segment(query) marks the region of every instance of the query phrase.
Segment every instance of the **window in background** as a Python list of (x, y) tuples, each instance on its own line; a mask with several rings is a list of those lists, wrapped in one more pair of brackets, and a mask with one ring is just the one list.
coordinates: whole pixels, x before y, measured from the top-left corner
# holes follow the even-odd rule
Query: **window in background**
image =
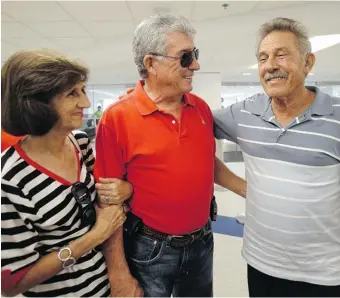
[[(263, 93), (264, 91), (260, 84), (246, 85), (228, 84), (224, 84), (221, 89), (221, 95), (222, 107), (225, 108), (237, 102), (242, 101), (251, 96), (258, 93)], [(243, 161), (242, 153), (238, 145), (234, 143), (227, 140), (223, 140), (223, 153), (224, 161), (227, 162)], [(340, 84), (325, 83), (313, 82), (306, 82), (306, 85), (313, 86), (317, 86), (321, 91), (330, 95), (340, 97)]]
[(224, 85), (226, 86), (222, 86), (221, 99), (222, 97), (222, 105), (224, 108), (236, 102), (238, 102), (244, 100), (249, 97), (257, 93), (263, 92), (263, 88), (259, 85), (247, 85), (243, 86), (241, 85), (237, 85), (231, 86), (233, 85), (228, 86)]
[(326, 85), (321, 83), (317, 85), (320, 89), (323, 92), (333, 96), (340, 97), (340, 84), (338, 85)]
[(340, 97), (340, 84), (338, 85), (334, 85), (333, 88), (333, 96)]
[[(263, 88), (259, 85), (225, 85), (221, 87), (221, 93), (222, 107), (225, 108), (237, 102), (240, 102), (253, 95), (260, 92), (263, 93)], [(223, 156), (224, 162), (242, 162), (243, 158), (242, 153), (239, 146), (236, 144), (227, 140), (223, 140), (222, 144)]]
[(128, 88), (132, 87), (132, 85), (98, 85), (88, 84), (87, 87), (86, 92), (91, 104), (90, 108), (85, 110), (84, 114), (82, 130), (86, 132), (91, 140), (95, 138), (96, 129), (101, 113), (98, 113), (98, 110), (103, 111), (110, 105), (118, 101), (118, 96), (125, 94)]
[[(91, 104), (90, 108), (85, 110), (82, 130), (88, 133), (89, 137), (92, 139), (95, 137), (96, 125), (95, 113), (99, 105), (103, 111), (111, 104), (117, 101), (119, 96), (125, 94), (127, 89), (134, 86), (133, 84), (129, 85), (124, 84), (120, 85), (97, 85), (89, 84), (86, 91)], [(221, 97), (222, 107), (225, 108), (232, 104), (243, 100), (257, 93), (264, 93), (262, 86), (259, 84), (244, 85), (238, 84), (224, 84), (221, 88)], [(313, 82), (307, 82), (307, 85), (318, 86), (322, 92), (335, 96), (340, 97), (340, 84), (332, 84)], [(223, 152), (240, 152), (239, 146), (224, 139), (223, 144)], [(238, 159), (239, 154), (236, 155)]]
[(86, 93), (91, 104), (91, 107), (87, 109), (84, 111), (83, 124), (81, 130), (82, 130), (88, 134), (88, 136), (91, 140), (94, 139), (95, 135), (95, 125), (93, 121), (93, 116), (94, 110), (93, 112), (94, 102), (94, 98), (93, 89), (91, 85), (87, 85), (86, 89)]

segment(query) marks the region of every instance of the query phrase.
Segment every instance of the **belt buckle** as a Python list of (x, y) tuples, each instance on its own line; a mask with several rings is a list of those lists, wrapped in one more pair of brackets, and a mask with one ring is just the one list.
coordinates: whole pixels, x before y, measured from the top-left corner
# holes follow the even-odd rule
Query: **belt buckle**
[(175, 236), (171, 238), (170, 242), (170, 246), (181, 248), (181, 247), (185, 247), (191, 244), (192, 243), (192, 239), (183, 239), (183, 237), (181, 236)]
[[(171, 241), (173, 240), (180, 244), (174, 244), (174, 246), (179, 247), (183, 247), (187, 246), (191, 244), (196, 240), (201, 238), (194, 235), (198, 232), (195, 232), (190, 234), (184, 235), (175, 235), (171, 237)], [(201, 233), (204, 231), (200, 230), (199, 233)]]
[[(180, 244), (174, 244), (171, 246), (178, 247), (182, 247), (187, 246), (191, 244), (196, 240), (202, 239), (205, 236), (210, 232), (212, 231), (206, 227), (207, 223), (205, 226), (198, 230), (197, 230), (185, 235), (172, 235), (171, 237), (170, 244), (172, 240), (176, 242)], [(184, 241), (183, 238), (186, 238)]]
[(188, 243), (187, 242), (187, 241), (184, 236), (185, 235), (172, 235), (170, 240), (170, 246), (176, 247), (181, 248), (179, 247), (184, 247), (190, 244)]

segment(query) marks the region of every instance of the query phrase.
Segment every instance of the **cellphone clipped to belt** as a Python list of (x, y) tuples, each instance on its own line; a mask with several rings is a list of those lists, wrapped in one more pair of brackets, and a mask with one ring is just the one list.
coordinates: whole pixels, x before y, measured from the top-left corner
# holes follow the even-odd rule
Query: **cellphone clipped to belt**
[(216, 201), (215, 196), (213, 196), (211, 201), (210, 210), (210, 217), (212, 221), (216, 221), (217, 217), (218, 210)]

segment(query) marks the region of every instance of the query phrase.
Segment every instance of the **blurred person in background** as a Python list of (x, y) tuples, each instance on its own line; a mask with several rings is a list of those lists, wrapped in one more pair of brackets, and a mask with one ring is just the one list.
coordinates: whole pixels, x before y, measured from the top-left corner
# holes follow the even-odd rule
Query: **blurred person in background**
[(102, 108), (103, 107), (99, 106), (98, 105), (97, 110), (94, 114), (96, 123), (97, 125), (98, 123), (101, 118), (103, 114)]

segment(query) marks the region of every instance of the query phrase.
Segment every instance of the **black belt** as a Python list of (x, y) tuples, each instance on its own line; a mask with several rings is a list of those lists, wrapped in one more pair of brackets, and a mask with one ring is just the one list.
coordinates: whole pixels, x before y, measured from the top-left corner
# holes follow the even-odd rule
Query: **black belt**
[(166, 240), (170, 240), (169, 242), (170, 246), (175, 247), (184, 247), (189, 245), (195, 241), (201, 239), (206, 235), (210, 233), (211, 233), (211, 225), (209, 221), (205, 226), (200, 229), (195, 231), (188, 234), (180, 235), (172, 235), (160, 232), (143, 224), (138, 231), (142, 234), (150, 237), (156, 240), (164, 241)]

